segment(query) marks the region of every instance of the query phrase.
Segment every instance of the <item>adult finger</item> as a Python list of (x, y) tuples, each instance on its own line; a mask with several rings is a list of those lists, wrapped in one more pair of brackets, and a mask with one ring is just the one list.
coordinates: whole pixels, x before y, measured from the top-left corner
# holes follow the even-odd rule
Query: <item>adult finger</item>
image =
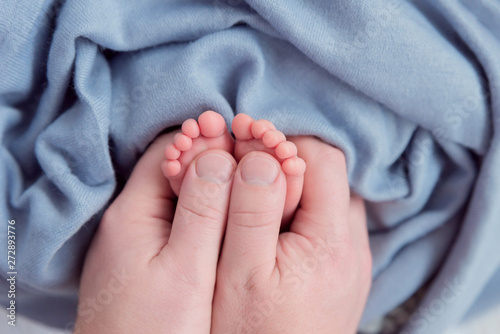
[(202, 153), (191, 163), (184, 177), (180, 192), (176, 210), (172, 225), (172, 229), (168, 243), (163, 252), (173, 252), (173, 256), (178, 256), (192, 268), (209, 268), (215, 272), (216, 266), (226, 222), (231, 188), (236, 162), (230, 154), (221, 150), (209, 150)]
[(250, 152), (242, 158), (235, 173), (229, 210), (228, 220), (222, 254), (221, 262), (235, 272), (245, 275), (258, 267), (262, 273), (266, 273), (265, 266), (271, 271), (275, 266), (276, 250), (280, 226), (283, 213), (286, 194), (286, 179), (277, 160), (267, 153), (261, 152)]
[(315, 138), (307, 137), (291, 138), (297, 146), (302, 158), (306, 161), (307, 168), (304, 177), (304, 186), (300, 206), (289, 230), (309, 238), (320, 238), (324, 240), (339, 239), (346, 239), (350, 231), (348, 219), (349, 205), (349, 189), (345, 159), (341, 151)]
[(123, 190), (118, 197), (126, 207), (130, 201), (144, 203), (145, 208), (142, 214), (160, 218), (167, 221), (171, 221), (173, 215), (173, 209), (170, 207), (175, 196), (169, 185), (168, 181), (163, 175), (159, 167), (163, 157), (164, 146), (173, 139), (173, 134), (167, 134), (159, 137), (150, 145), (135, 167)]
[(172, 191), (168, 181), (163, 175), (159, 166), (163, 158), (163, 153), (165, 145), (172, 140), (172, 134), (167, 134), (159, 137), (151, 144), (136, 165), (123, 190), (106, 211), (101, 221), (99, 228), (102, 235), (111, 242), (116, 244), (116, 249), (121, 249), (126, 252), (132, 249), (140, 249), (139, 253), (135, 250), (134, 255), (150, 257), (156, 256), (166, 244), (170, 232), (173, 216), (175, 195)]

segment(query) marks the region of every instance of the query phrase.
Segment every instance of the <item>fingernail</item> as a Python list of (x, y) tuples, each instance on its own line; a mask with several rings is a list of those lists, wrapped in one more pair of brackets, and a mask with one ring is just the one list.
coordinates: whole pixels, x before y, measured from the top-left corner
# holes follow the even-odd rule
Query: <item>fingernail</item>
[(275, 163), (273, 163), (270, 159), (254, 156), (256, 157), (251, 157), (245, 160), (244, 161), (241, 171), (241, 176), (244, 182), (248, 184), (255, 185), (269, 185), (273, 183), (276, 179), (278, 175), (279, 171)]
[(208, 181), (215, 183), (224, 183), (228, 181), (231, 177), (233, 173), (233, 164), (224, 156), (220, 154), (214, 153), (209, 153), (204, 155), (197, 160), (196, 167), (196, 172), (198, 176)]

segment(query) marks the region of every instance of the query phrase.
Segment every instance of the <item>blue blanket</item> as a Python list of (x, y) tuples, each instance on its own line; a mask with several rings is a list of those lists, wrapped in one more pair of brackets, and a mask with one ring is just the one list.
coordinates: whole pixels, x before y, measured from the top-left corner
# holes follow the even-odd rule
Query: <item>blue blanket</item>
[[(76, 310), (78, 279), (83, 257), (104, 209), (123, 184), (143, 151), (158, 133), (208, 109), (219, 111), (229, 123), (237, 112), (271, 120), (288, 135), (315, 135), (345, 151), (351, 189), (366, 199), (374, 263), (373, 286), (362, 323), (382, 316), (426, 286), (425, 292), (402, 332), (407, 333), (438, 333), (460, 321), (500, 266), (500, 2), (496, 0), (359, 1), (179, 0), (67, 0), (27, 1), (3, 0), (0, 7), (0, 223), (1, 232), (0, 291), (7, 291), (7, 220), (16, 220), (18, 311), (57, 327), (70, 326)], [(5, 292), (0, 295), (3, 305), (9, 301)]]

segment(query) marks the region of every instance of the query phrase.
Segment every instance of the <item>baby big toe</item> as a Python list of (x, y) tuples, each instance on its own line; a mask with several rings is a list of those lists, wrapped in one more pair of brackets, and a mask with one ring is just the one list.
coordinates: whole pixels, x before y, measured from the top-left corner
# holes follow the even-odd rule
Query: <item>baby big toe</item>
[(198, 119), (199, 128), (202, 135), (210, 138), (217, 137), (221, 135), (225, 132), (226, 128), (226, 124), (224, 118), (219, 114), (213, 111), (206, 111), (200, 115)]

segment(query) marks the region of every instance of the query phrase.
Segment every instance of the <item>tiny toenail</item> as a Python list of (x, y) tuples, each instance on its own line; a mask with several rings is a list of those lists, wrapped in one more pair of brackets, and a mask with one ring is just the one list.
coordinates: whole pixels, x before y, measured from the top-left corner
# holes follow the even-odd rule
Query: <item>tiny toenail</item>
[(255, 156), (256, 157), (250, 157), (244, 161), (241, 171), (241, 176), (244, 182), (248, 184), (255, 185), (269, 185), (273, 183), (276, 179), (278, 175), (279, 171), (277, 165), (267, 158)]
[(224, 183), (228, 181), (231, 177), (234, 171), (234, 167), (232, 163), (224, 156), (220, 154), (216, 153), (207, 153), (198, 159), (196, 165), (196, 172), (198, 176), (208, 181), (215, 183)]

